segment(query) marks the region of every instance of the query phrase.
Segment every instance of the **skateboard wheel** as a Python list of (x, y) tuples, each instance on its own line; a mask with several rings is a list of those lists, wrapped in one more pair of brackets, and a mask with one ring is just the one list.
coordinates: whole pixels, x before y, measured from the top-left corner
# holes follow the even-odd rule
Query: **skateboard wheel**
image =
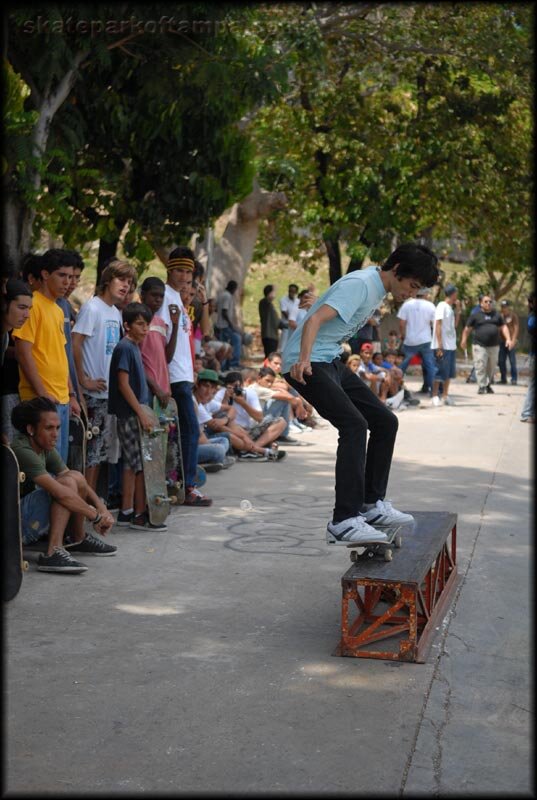
[(91, 431), (89, 429), (86, 433), (86, 437), (88, 441), (89, 440), (93, 438), (93, 435)]
[(394, 544), (396, 548), (400, 548), (402, 545), (402, 537), (399, 535), (397, 535), (394, 539)]
[(393, 557), (393, 554), (391, 549), (386, 549), (384, 553), (384, 560), (388, 562), (392, 561)]
[(100, 431), (100, 430), (98, 426), (92, 426), (91, 431), (91, 432), (93, 435), (97, 435)]
[(25, 560), (23, 560), (22, 563), (22, 569), (23, 571), (27, 571), (29, 568), (29, 562)]
[(25, 473), (21, 471), (19, 474), (19, 480), (21, 483), (25, 482), (26, 478), (26, 477)]
[(170, 503), (173, 505), (177, 504), (178, 500), (177, 496), (173, 495), (172, 494), (169, 498)]

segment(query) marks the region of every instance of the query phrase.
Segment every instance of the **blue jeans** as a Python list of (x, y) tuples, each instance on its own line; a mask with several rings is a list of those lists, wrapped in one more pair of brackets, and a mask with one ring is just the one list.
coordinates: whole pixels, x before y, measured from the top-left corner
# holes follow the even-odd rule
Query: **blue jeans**
[(229, 443), (227, 439), (223, 437), (213, 437), (211, 443), (199, 444), (198, 447), (198, 463), (202, 464), (207, 463), (223, 463), (225, 458)]
[(65, 404), (56, 404), (57, 412), (60, 418), (60, 429), (59, 438), (56, 447), (64, 463), (67, 463), (69, 443), (69, 418), (70, 414), (69, 403)]
[(509, 360), (511, 377), (511, 383), (517, 382), (518, 375), (517, 371), (516, 354), (516, 348), (511, 350), (506, 347), (505, 342), (501, 341), (500, 346), (498, 360), (498, 364), (500, 371), (502, 383), (507, 381), (507, 371), (506, 366), (507, 360)]
[(287, 423), (282, 435), (287, 436), (289, 435), (290, 412), (291, 408), (290, 403), (284, 400), (269, 400), (265, 403), (263, 415), (268, 415), (274, 418), (283, 417)]
[(241, 334), (229, 327), (224, 328), (215, 328), (219, 340), (228, 343), (232, 345), (232, 358), (225, 361), (225, 367), (222, 363), (222, 370), (239, 367), (240, 363), (242, 340)]
[(420, 353), (422, 360), (422, 365), (424, 376), (424, 384), (428, 389), (432, 389), (435, 370), (435, 365), (434, 356), (430, 341), (416, 345), (409, 345), (403, 344), (403, 351), (405, 358), (399, 367), (405, 372), (413, 356)]
[(535, 355), (529, 355), (529, 373), (528, 388), (521, 413), (521, 419), (526, 419), (535, 417)]
[(50, 525), (50, 514), (51, 496), (45, 489), (38, 487), (21, 499), (21, 528), (23, 544), (28, 545), (38, 541), (48, 533)]
[(199, 423), (195, 408), (192, 393), (193, 383), (186, 381), (171, 383), (172, 395), (177, 405), (181, 439), (181, 445), (186, 489), (196, 486), (196, 474), (198, 458)]

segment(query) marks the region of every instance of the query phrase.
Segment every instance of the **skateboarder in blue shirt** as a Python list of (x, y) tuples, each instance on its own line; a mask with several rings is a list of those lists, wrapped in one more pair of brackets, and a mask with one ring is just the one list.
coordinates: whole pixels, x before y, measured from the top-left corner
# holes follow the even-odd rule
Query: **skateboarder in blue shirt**
[(290, 337), (283, 353), (282, 372), (285, 378), (320, 414), (338, 429), (339, 437), (335, 469), (335, 504), (332, 521), (327, 524), (327, 543), (346, 544), (387, 541), (387, 534), (373, 527), (413, 522), (413, 517), (396, 509), (385, 498), (398, 424), (397, 418), (352, 370), (346, 369), (340, 358), (342, 346), (365, 322), (381, 304), (388, 291), (398, 303), (415, 296), (421, 287), (434, 285), (439, 277), (437, 256), (424, 245), (404, 244), (397, 248), (381, 266), (373, 266), (347, 274), (332, 285), (316, 302)]

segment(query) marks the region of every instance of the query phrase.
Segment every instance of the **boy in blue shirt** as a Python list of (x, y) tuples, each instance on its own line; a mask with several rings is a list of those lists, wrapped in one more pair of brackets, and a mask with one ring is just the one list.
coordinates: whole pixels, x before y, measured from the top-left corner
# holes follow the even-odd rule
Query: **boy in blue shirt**
[(118, 514), (117, 524), (121, 527), (130, 527), (136, 530), (144, 529), (167, 530), (166, 524), (154, 525), (149, 521), (147, 512), (141, 448), (138, 420), (144, 430), (151, 431), (153, 426), (152, 420), (142, 407), (149, 403), (149, 392), (141, 355), (140, 345), (147, 335), (152, 316), (150, 309), (142, 303), (133, 302), (128, 304), (122, 314), (125, 334), (114, 349), (110, 363), (109, 382), (108, 413), (117, 415), (117, 429), (124, 464), (122, 482), (122, 507)]
[(415, 296), (421, 287), (434, 285), (439, 277), (437, 256), (425, 246), (405, 243), (397, 248), (388, 258), (382, 267), (374, 266), (347, 274), (333, 284), (316, 302), (290, 337), (283, 353), (282, 372), (285, 378), (320, 414), (338, 429), (339, 439), (336, 461), (335, 504), (332, 521), (328, 523), (326, 537), (329, 544), (344, 544), (387, 540), (387, 535), (373, 526), (413, 522), (413, 517), (394, 508), (385, 498), (398, 424), (397, 418), (352, 370), (346, 369), (340, 358), (342, 346), (372, 315), (389, 291), (398, 303)]

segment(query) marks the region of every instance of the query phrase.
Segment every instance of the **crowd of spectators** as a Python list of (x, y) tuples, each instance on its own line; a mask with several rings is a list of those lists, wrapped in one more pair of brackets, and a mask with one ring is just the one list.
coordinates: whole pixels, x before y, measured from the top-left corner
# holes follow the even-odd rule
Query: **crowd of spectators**
[[(22, 530), (25, 545), (44, 539), (47, 548), (39, 557), (37, 569), (49, 572), (82, 572), (87, 569), (72, 554), (115, 555), (118, 548), (102, 539), (114, 526), (135, 529), (167, 529), (148, 520), (137, 423), (148, 431), (152, 425), (143, 407), (156, 404), (165, 409), (173, 397), (178, 407), (186, 506), (204, 508), (213, 503), (197, 486), (197, 470), (200, 465), (209, 473), (236, 467), (239, 462), (278, 464), (303, 435), (322, 423), (312, 407), (282, 376), (281, 348), (316, 300), (314, 287), (291, 284), (275, 308), (276, 288), (268, 284), (258, 305), (264, 358), (260, 367), (243, 364), (244, 340), (235, 309), (237, 283), (231, 280), (215, 298), (207, 297), (203, 268), (189, 248), (178, 247), (169, 254), (166, 281), (151, 275), (138, 287), (135, 268), (126, 261), (114, 258), (103, 266), (94, 295), (76, 310), (71, 297), (80, 282), (85, 263), (75, 250), (55, 249), (25, 258), (21, 271), (2, 278), (2, 440), (13, 448), (27, 479), (21, 490)], [(379, 311), (343, 346), (342, 361), (362, 378), (380, 400), (394, 409), (420, 404), (404, 384), (408, 366), (420, 358), (423, 374), (422, 394), (428, 394), (434, 407), (455, 404), (448, 389), (456, 373), (456, 332), (461, 310), (456, 287), (449, 284), (436, 306), (426, 288), (398, 310), (399, 331), (392, 327), (381, 341)], [(493, 394), (494, 371), (499, 367), (501, 383), (506, 383), (509, 364), (511, 384), (517, 384), (516, 348), (520, 321), (506, 300), (496, 312), (491, 295), (484, 295), (465, 321), (460, 346), (464, 350), (471, 335), (478, 394)], [(69, 418), (80, 414), (94, 434), (88, 442), (84, 474), (69, 468)], [(99, 470), (107, 465), (109, 490), (106, 504), (98, 494)], [(531, 379), (522, 421), (534, 421), (533, 384)], [(529, 306), (534, 326), (533, 298)]]

